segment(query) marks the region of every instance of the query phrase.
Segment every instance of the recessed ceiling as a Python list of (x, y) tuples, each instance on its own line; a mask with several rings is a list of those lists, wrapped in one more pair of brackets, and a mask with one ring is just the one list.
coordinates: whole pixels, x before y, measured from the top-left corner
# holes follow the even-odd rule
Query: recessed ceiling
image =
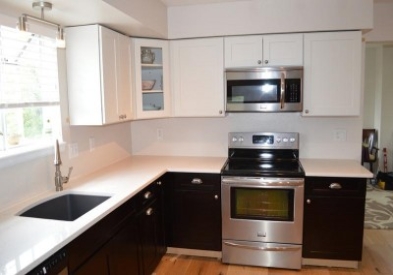
[(165, 5), (169, 7), (174, 6), (191, 5), (208, 4), (217, 3), (228, 2), (247, 1), (252, 1), (250, 0), (161, 0)]

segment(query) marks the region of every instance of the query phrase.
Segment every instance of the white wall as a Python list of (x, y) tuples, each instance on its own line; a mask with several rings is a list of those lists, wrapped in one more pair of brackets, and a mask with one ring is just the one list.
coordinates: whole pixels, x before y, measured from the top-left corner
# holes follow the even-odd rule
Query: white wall
[(181, 38), (214, 36), (248, 34), (301, 32), (314, 31), (348, 30), (371, 29), (373, 25), (373, 20), (372, 16), (373, 4), (372, 0), (279, 0), (266, 0), (262, 1), (252, 0), (247, 1), (227, 2), (223, 3), (195, 5), (189, 6), (177, 6), (168, 8), (168, 36), (170, 39)]
[[(132, 122), (132, 153), (138, 155), (181, 155), (202, 156), (206, 155), (213, 156), (227, 156), (228, 143), (227, 138), (228, 132), (241, 131), (291, 131), (300, 133), (300, 155), (304, 158), (324, 158), (353, 159), (360, 160), (360, 149), (362, 118), (304, 118), (298, 113), (270, 113), (248, 114), (238, 113), (240, 114), (230, 114), (223, 118), (173, 118)], [(333, 133), (335, 129), (346, 129), (348, 139), (344, 142), (333, 141)], [(163, 140), (157, 140), (157, 129), (163, 129)]]
[(380, 42), (393, 41), (393, 2), (379, 2), (374, 4), (374, 29), (369, 32), (365, 34), (366, 42)]

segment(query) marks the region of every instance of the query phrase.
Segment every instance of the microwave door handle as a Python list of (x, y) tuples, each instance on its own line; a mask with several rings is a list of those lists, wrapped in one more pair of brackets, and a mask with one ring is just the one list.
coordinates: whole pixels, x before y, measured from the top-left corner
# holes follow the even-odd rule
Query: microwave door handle
[(283, 72), (281, 72), (281, 85), (280, 102), (280, 108), (282, 109), (284, 108), (285, 100), (285, 73)]

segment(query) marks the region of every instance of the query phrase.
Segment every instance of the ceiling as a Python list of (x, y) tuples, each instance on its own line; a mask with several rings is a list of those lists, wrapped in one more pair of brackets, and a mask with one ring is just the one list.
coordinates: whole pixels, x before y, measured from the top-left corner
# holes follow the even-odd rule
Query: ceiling
[[(167, 34), (165, 31), (152, 28), (145, 24), (149, 19), (145, 17), (145, 22), (139, 21), (107, 3), (116, 1), (124, 3), (130, 1), (134, 4), (139, 4), (143, 2), (146, 4), (147, 0), (83, 0), (76, 1), (68, 0), (45, 0), (53, 4), (52, 10), (45, 12), (45, 19), (52, 22), (65, 26), (71, 26), (93, 24), (98, 23), (119, 31), (125, 34), (135, 36), (162, 38), (166, 38)], [(23, 13), (38, 17), (40, 17), (40, 10), (36, 10), (32, 8), (32, 3), (39, 0), (0, 0), (0, 7), (1, 13), (15, 17), (15, 24), (18, 17)], [(151, 0), (147, 3), (157, 2), (161, 1), (165, 6), (169, 7), (183, 5), (190, 5), (242, 1), (264, 1), (262, 0)], [(389, 2), (393, 4), (393, 0), (374, 0), (374, 2), (381, 3)]]

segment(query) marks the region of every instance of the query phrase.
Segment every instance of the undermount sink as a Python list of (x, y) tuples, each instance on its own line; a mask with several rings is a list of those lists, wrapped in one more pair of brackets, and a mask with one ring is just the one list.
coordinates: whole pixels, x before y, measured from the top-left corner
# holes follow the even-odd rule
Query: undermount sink
[(77, 194), (65, 194), (58, 197), (48, 200), (37, 205), (19, 214), (19, 216), (47, 219), (69, 221), (73, 221), (91, 210), (109, 198), (110, 196), (93, 195)]

